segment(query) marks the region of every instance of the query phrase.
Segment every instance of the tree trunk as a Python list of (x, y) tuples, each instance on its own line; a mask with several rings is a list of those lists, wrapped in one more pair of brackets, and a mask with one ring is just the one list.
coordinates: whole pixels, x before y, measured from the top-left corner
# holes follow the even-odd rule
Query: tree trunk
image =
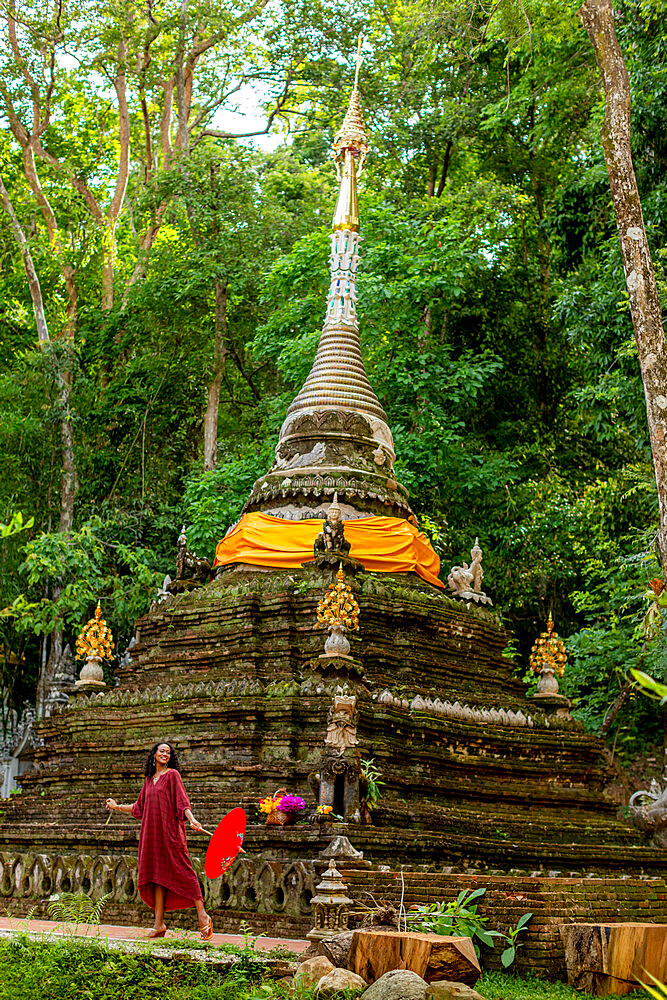
[(349, 955), (349, 968), (369, 982), (375, 982), (387, 972), (399, 969), (409, 970), (420, 976), (428, 983), (440, 980), (474, 985), (480, 974), (480, 967), (470, 938), (413, 932), (385, 931), (370, 928), (354, 930)]
[(648, 423), (659, 503), (660, 521), (657, 543), (663, 571), (667, 573), (667, 351), (660, 304), (632, 160), (630, 134), (631, 112), (630, 79), (616, 35), (612, 0), (587, 0), (578, 11), (594, 50), (604, 84), (606, 105), (602, 141), (618, 230), (630, 306), (645, 393)]
[(8, 214), (14, 237), (19, 246), (31, 296), (37, 329), (39, 343), (48, 343), (50, 339), (44, 309), (40, 283), (32, 258), (29, 246), (22, 228), (13, 208), (9, 195), (0, 176), (0, 198), (4, 207)]
[(444, 190), (447, 178), (453, 144), (450, 139), (447, 143), (445, 150), (443, 165), (437, 190), (435, 197), (440, 198)]
[(115, 247), (115, 233), (113, 224), (108, 223), (102, 226), (102, 241), (103, 245), (102, 256), (101, 295), (101, 306), (103, 311), (108, 312), (113, 308), (114, 300), (114, 269)]
[[(59, 532), (71, 531), (73, 524), (75, 499), (78, 489), (72, 417), (70, 403), (72, 380), (70, 348), (77, 319), (77, 292), (73, 268), (63, 263), (63, 271), (68, 299), (67, 315), (63, 339), (59, 345), (59, 353), (52, 354), (60, 417), (62, 472)], [(11, 227), (22, 257), (32, 301), (40, 347), (46, 348), (51, 342), (45, 314), (40, 284), (28, 243), (1, 177), (0, 178), (0, 199), (9, 217)], [(43, 717), (49, 690), (62, 653), (63, 643), (62, 629), (54, 629), (49, 638), (49, 655), (41, 665), (36, 696), (36, 711), (39, 718)], [(54, 601), (59, 597), (60, 588), (57, 584), (53, 594)]]
[(569, 985), (597, 996), (634, 993), (642, 982), (646, 982), (649, 974), (663, 981), (667, 970), (667, 927), (663, 924), (633, 922), (629, 923), (593, 924), (561, 924), (559, 929), (563, 944)]
[[(36, 695), (36, 714), (38, 718), (43, 718), (45, 711), (47, 697), (55, 676), (56, 670), (62, 656), (63, 646), (63, 633), (61, 629), (54, 629), (49, 637), (49, 653), (45, 664), (43, 663), (40, 672)], [(59, 596), (61, 591), (57, 590), (52, 596), (55, 601)]]
[(217, 465), (217, 446), (219, 403), (221, 386), (227, 350), (225, 346), (227, 318), (227, 283), (216, 279), (215, 286), (214, 364), (213, 377), (208, 387), (207, 406), (204, 419), (204, 471), (213, 471)]
[[(78, 480), (74, 444), (74, 436), (70, 400), (72, 385), (72, 374), (68, 366), (67, 370), (58, 372), (59, 398), (61, 413), (60, 425), (61, 435), (62, 475), (59, 532), (66, 532), (72, 529), (74, 514), (74, 506), (76, 495), (78, 491)], [(70, 345), (65, 345), (66, 351)]]
[(606, 736), (633, 689), (633, 682), (626, 681), (619, 694), (611, 705), (604, 718), (598, 734), (602, 739)]

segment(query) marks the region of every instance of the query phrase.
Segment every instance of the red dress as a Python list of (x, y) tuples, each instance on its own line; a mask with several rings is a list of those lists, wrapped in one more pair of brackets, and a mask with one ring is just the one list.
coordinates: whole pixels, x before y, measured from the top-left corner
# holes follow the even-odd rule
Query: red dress
[(132, 815), (141, 820), (138, 856), (138, 887), (142, 899), (150, 908), (155, 909), (154, 885), (161, 885), (166, 889), (165, 910), (171, 910), (192, 907), (196, 900), (202, 899), (202, 892), (188, 854), (184, 818), (185, 810), (191, 807), (180, 773), (172, 768), (167, 768), (155, 783), (152, 777), (146, 778), (138, 799), (132, 806)]

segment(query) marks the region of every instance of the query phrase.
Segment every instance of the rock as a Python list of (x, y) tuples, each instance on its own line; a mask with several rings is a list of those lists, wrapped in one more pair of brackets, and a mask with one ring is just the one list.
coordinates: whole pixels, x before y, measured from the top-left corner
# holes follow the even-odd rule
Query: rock
[(420, 976), (408, 970), (394, 970), (386, 973), (363, 993), (362, 1000), (426, 1000), (428, 985)]
[(326, 1000), (341, 995), (348, 997), (362, 994), (367, 986), (366, 980), (347, 969), (336, 968), (321, 978), (317, 984), (314, 995), (321, 1000)]
[(334, 970), (334, 966), (328, 959), (321, 955), (316, 956), (308, 959), (300, 964), (295, 975), (295, 986), (311, 989), (317, 985), (321, 979)]
[(316, 947), (311, 943), (306, 951), (302, 952), (297, 959), (297, 963), (301, 964), (308, 960), (321, 954), (317, 947)]
[(350, 948), (354, 931), (348, 930), (328, 939), (322, 940), (318, 943), (318, 953), (331, 961), (334, 967), (348, 969), (348, 963)]
[(426, 996), (426, 1000), (485, 1000), (477, 991), (462, 983), (447, 981), (443, 981), (432, 982), (428, 987), (428, 991)]

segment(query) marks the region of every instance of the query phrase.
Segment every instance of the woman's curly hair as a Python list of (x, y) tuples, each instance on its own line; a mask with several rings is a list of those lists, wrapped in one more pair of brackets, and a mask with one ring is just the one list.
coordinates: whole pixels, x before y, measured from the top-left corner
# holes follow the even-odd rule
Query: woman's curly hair
[(181, 768), (176, 751), (173, 745), (166, 741), (165, 739), (154, 744), (149, 753), (144, 766), (144, 773), (145, 777), (152, 777), (156, 771), (156, 765), (155, 754), (158, 748), (162, 745), (167, 745), (170, 749), (170, 757), (166, 766), (181, 773)]

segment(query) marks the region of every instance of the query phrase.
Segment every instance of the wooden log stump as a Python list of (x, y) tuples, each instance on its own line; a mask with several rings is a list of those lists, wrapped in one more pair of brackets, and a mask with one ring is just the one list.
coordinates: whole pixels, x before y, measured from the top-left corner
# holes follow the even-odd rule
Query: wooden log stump
[(559, 929), (564, 946), (568, 981), (571, 986), (597, 996), (616, 994), (623, 995), (638, 989), (640, 981), (648, 981), (647, 971), (664, 983), (667, 979), (667, 924), (631, 923), (612, 924), (562, 924)]
[(448, 980), (474, 985), (480, 974), (480, 967), (470, 938), (421, 933), (363, 929), (354, 931), (350, 949), (349, 968), (369, 982), (374, 982), (387, 972), (399, 969), (413, 971), (427, 982)]

